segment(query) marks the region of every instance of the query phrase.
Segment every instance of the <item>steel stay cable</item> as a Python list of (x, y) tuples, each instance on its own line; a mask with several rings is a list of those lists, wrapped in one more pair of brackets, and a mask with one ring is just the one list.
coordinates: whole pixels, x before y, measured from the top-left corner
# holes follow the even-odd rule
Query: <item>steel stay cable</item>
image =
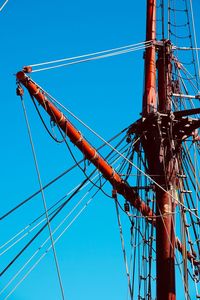
[[(15, 245), (29, 234), (35, 229), (42, 223), (46, 220), (45, 218), (27, 232), (21, 237), (11, 245), (1, 252), (0, 255), (1, 256), (5, 253)], [(0, 247), (1, 250), (3, 248), (12, 241), (18, 236), (22, 233), (27, 229), (33, 225), (37, 220), (43, 216), (44, 216), (45, 213), (42, 214), (31, 222), (30, 224), (21, 230), (16, 234), (9, 240)], [(49, 211), (62, 201), (64, 199), (72, 193), (79, 185), (78, 185), (74, 188), (64, 196), (48, 209), (48, 211)], [(94, 184), (90, 181), (93, 181), (100, 174), (97, 174), (80, 189), (80, 191), (84, 188), (89, 184)], [(60, 205), (59, 207), (53, 210), (49, 215), (50, 216), (59, 209)], [(113, 164), (117, 162), (118, 161), (120, 157), (118, 157), (113, 163)], [(97, 188), (101, 188), (95, 185), (94, 185), (92, 186), (96, 186)], [(124, 153), (128, 150), (126, 149), (125, 149)], [(99, 180), (99, 179), (95, 182), (97, 183)], [(103, 177), (101, 174), (101, 178)], [(97, 173), (97, 170), (96, 171)]]
[[(48, 241), (49, 239), (48, 237), (42, 244), (33, 254), (26, 262), (18, 271), (11, 279), (4, 288), (0, 291), (0, 295), (8, 288), (13, 281), (23, 270), (41, 250)], [(30, 274), (30, 270), (32, 271), (40, 261), (41, 261), (51, 248), (51, 244), (50, 246), (45, 252), (29, 270), (23, 278), (23, 280)], [(66, 216), (63, 220), (56, 228), (53, 232), (54, 235), (55, 233), (65, 221), (66, 220)], [(67, 226), (67, 228), (69, 228), (75, 220), (80, 214), (80, 211)], [(90, 201), (88, 201), (85, 206), (85, 209), (87, 205), (88, 207), (89, 202)], [(58, 240), (58, 239), (57, 237), (55, 240), (55, 244)], [(94, 199), (91, 196), (90, 200)], [(80, 202), (82, 200), (81, 198)]]
[[(43, 219), (33, 227), (29, 230), (21, 237), (11, 245), (5, 249), (5, 250), (0, 253), (0, 257), (1, 256), (5, 253), (15, 245), (28, 235), (47, 219), (45, 218)], [(24, 229), (22, 230), (7, 242), (2, 246), (1, 247), (1, 248), (5, 247), (5, 246), (22, 232), (25, 231)], [(66, 195), (60, 199), (57, 203), (61, 201), (66, 198), (66, 196), (70, 195), (71, 193), (74, 189), (71, 191)], [(59, 207), (52, 211), (49, 215), (50, 216), (57, 211), (60, 207), (59, 205)], [(82, 188), (86, 187), (90, 182), (87, 182)], [(95, 179), (98, 175), (97, 173), (97, 175), (91, 180)], [(34, 223), (36, 219), (31, 223), (29, 224), (33, 224)], [(28, 225), (28, 228), (32, 226), (30, 225)], [(48, 211), (50, 210), (49, 208)], [(43, 213), (42, 215), (44, 215)], [(38, 221), (38, 218), (37, 219)]]
[(43, 66), (41, 65), (52, 64), (67, 61), (73, 60), (75, 59), (82, 58), (90, 56), (92, 56), (109, 52), (111, 52), (127, 48), (130, 48), (135, 46), (144, 45), (152, 42), (151, 39), (150, 41), (146, 41), (134, 44), (132, 44), (125, 46), (115, 48), (106, 50), (104, 50), (92, 53), (86, 54), (81, 55), (67, 58), (60, 59), (46, 62), (34, 64), (29, 65), (32, 67)]
[(120, 55), (129, 53), (134, 52), (138, 50), (142, 50), (147, 48), (152, 47), (152, 43), (142, 46), (140, 46), (133, 48), (129, 48), (125, 50), (118, 51), (110, 53), (97, 56), (87, 58), (73, 61), (71, 62), (60, 64), (54, 66), (44, 67), (39, 69), (33, 70), (30, 72), (33, 73), (49, 70), (58, 68), (63, 67), (69, 66), (86, 62), (102, 59), (106, 58)]
[(116, 196), (114, 199), (116, 211), (117, 216), (117, 220), (119, 229), (121, 244), (123, 255), (127, 278), (128, 286), (130, 297), (132, 297), (132, 289), (131, 285), (130, 276), (128, 265), (126, 252), (125, 247), (124, 239), (123, 235), (122, 226), (120, 218), (119, 210), (118, 206), (117, 195)]
[[(34, 253), (22, 267), (18, 271), (11, 279), (6, 285), (0, 292), (0, 295), (4, 292), (13, 281), (23, 270), (30, 262), (41, 249), (42, 249), (49, 239), (49, 236), (43, 243)], [(57, 242), (66, 231), (72, 224), (93, 199), (100, 190), (99, 188), (91, 197), (84, 206), (79, 212), (67, 226), (59, 236), (55, 239), (55, 243)], [(86, 196), (95, 186), (92, 186), (85, 194), (72, 210), (61, 222), (55, 229), (53, 232), (54, 235), (58, 229), (62, 226), (67, 219), (68, 217), (76, 208), (82, 201)], [(48, 249), (45, 252), (38, 260), (34, 265), (28, 272), (24, 277), (23, 279), (25, 279), (29, 274), (44, 257), (52, 247), (52, 245), (50, 245)], [(104, 181), (103, 186), (107, 181), (106, 179), (105, 182)], [(116, 161), (119, 160), (119, 157), (118, 157)]]
[(61, 276), (59, 264), (56, 251), (54, 244), (54, 240), (53, 239), (51, 226), (49, 220), (49, 216), (44, 192), (38, 163), (37, 157), (33, 140), (31, 130), (27, 113), (24, 101), (22, 95), (21, 97), (21, 101), (24, 114), (30, 142), (34, 161), (37, 175), (38, 179), (39, 186), (41, 191), (42, 200), (45, 212), (46, 219), (47, 221), (47, 225), (51, 242), (52, 246), (54, 259), (57, 273), (59, 283), (62, 299), (65, 300), (65, 296), (64, 289)]
[[(15, 275), (4, 288), (1, 292), (2, 295), (3, 292), (12, 282), (24, 268), (30, 261), (31, 259), (32, 261), (33, 255), (27, 262)], [(115, 160), (115, 164), (120, 158), (120, 156), (118, 156), (119, 157)], [(90, 188), (90, 190), (95, 187), (93, 186)], [(35, 265), (36, 266), (38, 263), (35, 264)], [(104, 185), (106, 182), (105, 180)], [(97, 193), (99, 190), (98, 188)], [(42, 247), (38, 248), (41, 249), (41, 248)], [(47, 254), (46, 252), (45, 255)], [(31, 270), (33, 269), (32, 267)], [(56, 240), (57, 242), (57, 239)], [(40, 259), (39, 260), (40, 262)], [(25, 276), (26, 278), (26, 275)]]
[[(30, 223), (25, 227), (22, 229), (9, 240), (2, 245), (1, 244), (0, 249), (4, 248), (4, 247), (12, 241), (18, 236), (25, 231), (41, 218), (41, 217), (45, 215), (45, 213), (43, 213), (36, 218)], [(77, 188), (81, 185), (79, 184), (71, 190), (65, 195), (49, 208), (48, 207), (48, 211), (49, 211), (57, 205), (68, 196)], [(91, 182), (87, 182), (80, 190), (80, 191), (87, 186)], [(50, 213), (49, 212), (49, 216), (53, 214), (60, 206), (54, 210)], [(37, 227), (44, 221), (47, 219), (45, 217), (42, 221), (37, 224)], [(3, 253), (0, 253), (0, 257), (2, 254)], [(97, 174), (95, 177), (98, 176)], [(94, 179), (93, 177), (92, 181)]]
[(197, 44), (196, 30), (195, 27), (194, 15), (193, 8), (192, 0), (188, 1), (190, 2), (190, 6), (192, 21), (193, 34), (194, 40), (194, 45), (196, 49), (195, 48), (196, 52), (196, 57), (198, 72), (198, 83), (200, 79), (200, 66), (199, 57), (197, 49), (198, 49)]
[[(0, 292), (0, 295), (4, 292), (13, 281), (22, 271), (30, 262), (35, 256), (38, 252), (42, 250), (42, 249), (49, 240), (49, 236), (38, 248), (33, 254), (22, 267), (17, 272), (12, 278)], [(74, 207), (65, 217), (54, 230), (53, 233), (54, 235), (57, 231), (64, 223), (73, 212), (79, 205), (87, 195), (89, 192), (88, 190), (85, 194)]]
[[(77, 162), (76, 158), (71, 149), (67, 141), (66, 136), (60, 128), (58, 123), (56, 122), (57, 127), (60, 133), (60, 134), (62, 137), (63, 143), (64, 141), (72, 157), (76, 164)], [(38, 111), (34, 97), (29, 93), (31, 98), (38, 113), (40, 112)], [(115, 147), (115, 148), (119, 147), (120, 144), (124, 141), (125, 137), (123, 137), (118, 143)], [(84, 169), (79, 165), (78, 166), (82, 172), (83, 172), (86, 177), (87, 177), (87, 175)], [(111, 196), (107, 194), (104, 190), (101, 191), (108, 197), (112, 198)], [(108, 154), (106, 158), (107, 160), (110, 155), (111, 155), (114, 150), (112, 150), (111, 153)], [(55, 117), (53, 111), (51, 111), (52, 114), (55, 120), (57, 119)]]
[[(187, 227), (186, 230), (188, 240), (192, 241), (191, 240), (190, 233)], [(195, 274), (195, 269), (194, 262), (195, 261), (191, 260), (192, 269), (194, 274)], [(185, 213), (183, 212), (185, 211), (182, 211), (183, 215), (185, 218), (185, 227), (187, 223), (188, 225), (187, 218), (187, 217)], [(197, 295), (198, 293), (198, 289), (196, 280), (194, 280), (195, 284), (196, 292)], [(189, 245), (191, 253), (193, 253), (193, 249), (191, 243), (189, 243)], [(180, 206), (179, 209), (180, 211)]]
[(111, 53), (106, 54), (93, 57), (91, 57), (83, 59), (70, 62), (53, 66), (49, 67), (42, 68), (30, 71), (33, 73), (50, 70), (59, 68), (64, 67), (65, 67), (82, 63), (96, 60), (103, 59), (109, 57), (125, 54), (130, 53), (135, 51), (140, 50), (146, 49), (152, 47), (152, 43), (148, 45), (142, 47), (132, 48), (125, 50), (118, 51)]
[(8, 2), (10, 0), (6, 0), (0, 8), (0, 12), (1, 12)]
[(196, 82), (197, 85), (194, 84), (192, 80), (193, 78), (192, 74), (191, 74), (183, 64), (181, 64), (182, 70), (186, 76), (189, 81), (191, 85), (194, 89), (195, 90), (196, 90), (198, 94), (200, 92), (197, 86), (198, 84), (198, 82)]
[[(136, 169), (150, 180), (157, 186), (162, 190), (171, 196), (169, 192), (166, 190), (159, 184), (147, 174), (144, 171), (137, 167), (137, 165), (136, 165), (128, 159), (116, 149), (108, 142), (91, 128), (76, 116), (68, 109), (66, 108), (53, 97), (47, 93), (47, 95), (59, 105), (71, 115), (84, 126), (96, 136), (101, 140), (104, 142), (112, 149), (117, 153), (126, 160)], [(182, 205), (187, 211), (189, 209), (181, 203), (178, 204)], [(191, 212), (193, 214), (199, 219), (200, 219), (200, 217), (196, 216), (195, 213)], [(172, 198), (175, 200), (176, 200), (173, 196)], [(45, 90), (44, 92), (46, 93)]]
[[(13, 212), (25, 204), (30, 200), (36, 196), (41, 192), (41, 189), (40, 189), (34, 193), (30, 196), (21, 202), (16, 206), (10, 210), (0, 217), (0, 221), (1, 221), (8, 216)], [(45, 185), (44, 184), (43, 190), (44, 190), (52, 184), (54, 183), (68, 173), (72, 170), (78, 166), (76, 165), (79, 164), (80, 164), (85, 160), (83, 159), (82, 159), (75, 164), (66, 170), (49, 182)], [(125, 132), (128, 128), (129, 127), (127, 127), (110, 139), (109, 138), (109, 142), (113, 141), (115, 139), (120, 135)], [(97, 152), (98, 151), (103, 148), (106, 144), (107, 143), (103, 143), (100, 147), (97, 148)]]
[(151, 44), (144, 47), (132, 48), (125, 50), (120, 51), (111, 53), (98, 56), (75, 61), (67, 63), (57, 65), (43, 68), (38, 69), (34, 70), (32, 70), (32, 73), (34, 73), (48, 70), (55, 69), (63, 67), (65, 67), (78, 64), (87, 62), (92, 61), (93, 61), (106, 58), (120, 55), (129, 53), (134, 52), (137, 50), (141, 50), (146, 49), (153, 46)]
[[(50, 251), (51, 247), (52, 249), (51, 244), (40, 257), (35, 263), (28, 271), (23, 277), (9, 293), (4, 300), (8, 299), (11, 295), (16, 289), (26, 278), (35, 268), (39, 263), (47, 254)], [(59, 242), (58, 241), (62, 236), (80, 215), (91, 202), (93, 200), (94, 196), (93, 195), (93, 199), (92, 196), (85, 205), (79, 212), (72, 220), (62, 232), (55, 240), (55, 243)], [(21, 272), (26, 266), (34, 257), (37, 253), (35, 252), (31, 257), (19, 271)], [(10, 280), (9, 284), (13, 282), (12, 281), (16, 278), (15, 276)], [(14, 275), (18, 276), (19, 272)], [(40, 247), (41, 248), (36, 251), (38, 251), (42, 248)], [(97, 193), (99, 191), (98, 189)], [(1, 296), (1, 291), (0, 294)], [(42, 246), (43, 248), (43, 245)]]
[[(31, 239), (18, 253), (10, 262), (0, 273), (0, 278), (7, 270), (21, 255), (32, 243), (46, 227), (47, 225), (47, 221), (42, 227)], [(58, 214), (66, 205), (76, 194), (84, 185), (88, 180), (88, 177), (91, 178), (96, 171), (96, 169), (91, 172), (91, 173), (79, 186), (72, 194), (58, 209), (49, 220), (50, 223)]]
[[(21, 230), (16, 234), (9, 240), (1, 246), (0, 245), (0, 249), (1, 249), (5, 246), (15, 238), (22, 233), (27, 229), (39, 219), (43, 216), (44, 216), (44, 213), (42, 214), (32, 221), (31, 223)], [(74, 188), (59, 200), (48, 209), (48, 211), (55, 207), (58, 204), (67, 196), (71, 194), (79, 185), (78, 185)], [(119, 150), (122, 151), (122, 149), (124, 154), (127, 150), (127, 145), (124, 146)], [(110, 156), (109, 160), (113, 159), (116, 155), (116, 153), (111, 157)], [(89, 181), (88, 184), (87, 182), (83, 188), (81, 188), (81, 190), (90, 183)], [(113, 151), (111, 151), (110, 154), (107, 155), (107, 159), (111, 153), (112, 154)], [(54, 210), (50, 215), (55, 211), (56, 210)], [(92, 178), (92, 182), (93, 180), (95, 178)], [(119, 143), (118, 144), (119, 146)]]
[[(84, 122), (68, 109), (63, 105), (47, 92), (31, 79), (31, 81), (35, 83), (47, 96), (53, 100), (53, 102), (57, 104), (67, 112), (75, 119), (85, 127), (97, 137), (101, 140), (108, 146), (112, 149), (117, 153), (127, 160), (132, 166), (149, 179), (157, 186), (162, 190), (171, 196), (167, 190), (166, 190), (159, 184), (146, 173), (135, 165), (134, 163), (130, 161), (116, 149), (108, 142), (101, 136), (96, 132), (89, 126)], [(181, 203), (178, 204), (182, 205), (187, 211), (189, 209)], [(191, 213), (195, 215), (194, 211), (193, 213), (192, 211)], [(200, 217), (196, 216), (199, 220), (200, 218)], [(176, 200), (173, 196), (172, 198), (175, 200)]]
[[(9, 263), (0, 273), (0, 278), (10, 267), (21, 255), (32, 243), (47, 226), (47, 221), (41, 228), (29, 241), (18, 253)], [(49, 220), (50, 223), (58, 214), (66, 205), (76, 194), (79, 190), (85, 183), (89, 179), (85, 179), (81, 184), (73, 193), (60, 207), (53, 215)], [(92, 177), (93, 173), (93, 171), (91, 174)]]
[[(43, 216), (44, 216), (45, 213), (43, 213), (35, 219), (25, 227), (22, 229), (16, 234), (6, 242), (2, 245), (1, 244), (0, 249), (4, 248), (5, 246), (11, 242), (18, 236), (29, 228), (37, 221)], [(49, 211), (57, 205), (74, 191), (79, 185), (78, 185), (74, 188), (64, 196), (60, 199), (53, 205), (49, 208), (48, 207), (48, 211)], [(26, 232), (23, 237), (20, 237), (18, 241), (19, 241), (24, 237), (31, 232), (43, 222), (45, 221), (45, 218), (37, 224), (34, 228), (29, 230), (27, 234)], [(84, 188), (89, 184), (92, 182), (87, 182), (80, 190), (80, 191)], [(49, 214), (49, 216), (53, 214), (59, 207), (58, 207)], [(7, 248), (6, 250), (0, 253), (0, 256), (9, 249)], [(93, 178), (91, 179), (92, 181), (100, 174), (98, 174)], [(17, 243), (15, 241), (14, 244), (12, 246)], [(11, 247), (10, 245), (9, 248)]]
[(198, 50), (199, 52), (200, 48), (188, 47), (183, 47), (173, 46), (172, 49), (177, 50), (187, 50), (185, 51), (190, 50)]

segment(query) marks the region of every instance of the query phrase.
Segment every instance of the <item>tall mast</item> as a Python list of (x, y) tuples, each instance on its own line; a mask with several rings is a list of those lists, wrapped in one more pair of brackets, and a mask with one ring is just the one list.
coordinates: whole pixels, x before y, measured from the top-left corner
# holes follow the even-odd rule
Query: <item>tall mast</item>
[[(146, 49), (145, 56), (145, 87), (143, 99), (143, 116), (146, 116), (148, 113), (156, 111), (156, 67), (155, 44), (151, 47)], [(146, 41), (155, 41), (156, 37), (156, 0), (148, 0), (147, 3), (147, 10), (146, 31)]]
[[(159, 44), (157, 67), (158, 65), (158, 102), (156, 98), (156, 54), (155, 45), (145, 51), (145, 87), (143, 101), (143, 120), (148, 121), (145, 136), (142, 141), (148, 164), (148, 170), (149, 174), (155, 174), (151, 177), (155, 179), (164, 190), (156, 186), (156, 212), (157, 216), (156, 227), (156, 266), (157, 288), (157, 300), (175, 300), (175, 277), (174, 250), (175, 246), (174, 225), (174, 221), (173, 216), (175, 203), (174, 199), (176, 194), (176, 172), (178, 174), (176, 158), (173, 147), (173, 140), (166, 138), (168, 131), (167, 127), (170, 122), (169, 112), (171, 111), (170, 95), (170, 74), (171, 70), (170, 57), (170, 43), (163, 41)], [(155, 41), (156, 37), (156, 0), (147, 0), (147, 18), (146, 39)], [(152, 143), (154, 146), (154, 151), (152, 151)]]
[[(185, 244), (175, 237), (175, 232), (174, 217), (175, 207), (178, 201), (176, 189), (182, 189), (178, 184), (178, 176), (181, 175), (181, 166), (179, 172), (178, 162), (180, 157), (182, 140), (195, 134), (194, 132), (200, 125), (200, 120), (187, 117), (196, 113), (200, 113), (200, 109), (189, 109), (172, 112), (171, 104), (172, 90), (172, 47), (170, 41), (163, 38), (161, 41), (156, 41), (156, 0), (147, 0), (147, 16), (146, 39), (153, 42), (151, 47), (146, 49), (145, 56), (145, 85), (142, 110), (142, 117), (130, 126), (127, 135), (134, 134), (139, 137), (145, 153), (147, 164), (145, 170), (152, 179), (155, 185), (151, 188), (155, 191), (156, 199), (156, 217), (154, 213), (154, 207), (147, 201), (143, 201), (138, 193), (138, 189), (129, 185), (100, 155), (93, 146), (86, 141), (82, 135), (54, 104), (50, 100), (45, 92), (29, 77), (25, 74), (31, 71), (31, 67), (26, 67), (21, 71), (17, 73), (18, 91), (21, 96), (21, 84), (25, 86), (33, 98), (35, 98), (38, 102), (62, 131), (84, 155), (102, 174), (113, 186), (113, 195), (120, 194), (145, 217), (145, 221), (149, 222), (156, 227), (156, 264), (157, 300), (176, 300), (175, 283), (175, 247), (194, 265), (199, 263), (193, 250), (187, 252)], [(156, 82), (156, 73), (158, 74), (157, 87)], [(184, 290), (187, 292), (187, 283)], [(187, 276), (184, 281), (187, 282)]]

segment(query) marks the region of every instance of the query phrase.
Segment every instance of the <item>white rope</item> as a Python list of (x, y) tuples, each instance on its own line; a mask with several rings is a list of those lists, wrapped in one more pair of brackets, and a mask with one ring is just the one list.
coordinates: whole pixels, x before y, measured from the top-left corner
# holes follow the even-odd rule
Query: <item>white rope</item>
[[(29, 229), (32, 226), (35, 222), (33, 221), (22, 229), (7, 241), (2, 245), (1, 244), (0, 249), (2, 249), (10, 243), (21, 234), (27, 230), (28, 228), (29, 230), (22, 236), (19, 238), (4, 250), (0, 253), (0, 257), (1, 256), (7, 252), (9, 250), (15, 245), (28, 235), (41, 224), (47, 219), (45, 218), (36, 224), (33, 228)], [(83, 189), (87, 187), (87, 185), (92, 184), (95, 179), (100, 175), (98, 174), (96, 174), (96, 175), (92, 177), (90, 181), (86, 182), (80, 189), (78, 192), (82, 191)], [(63, 199), (71, 194), (81, 185), (79, 184), (76, 186), (65, 195), (66, 196), (62, 198), (63, 201)], [(120, 158), (119, 156), (112, 164), (114, 166), (116, 163)], [(138, 138), (132, 145), (132, 146), (136, 143), (137, 143), (140, 138)], [(97, 170), (94, 172), (96, 173), (99, 171)], [(125, 153), (127, 150), (126, 148)], [(49, 208), (48, 211), (50, 210)], [(60, 203), (60, 200), (59, 201)]]
[[(49, 236), (43, 243), (33, 254), (17, 272), (4, 287), (0, 292), (0, 296), (6, 290), (15, 279), (24, 269), (41, 250), (43, 248), (50, 238)], [(99, 188), (96, 193), (92, 196), (91, 197), (83, 207), (72, 220), (67, 226), (55, 240), (54, 239), (54, 244), (58, 243), (57, 242), (62, 236), (66, 231), (74, 222), (78, 217), (85, 209), (93, 199), (100, 190)], [(44, 253), (28, 271), (25, 275), (9, 294), (3, 300), (8, 299), (8, 298), (24, 280), (38, 264), (46, 255), (52, 247), (52, 243), (46, 250)], [(55, 229), (52, 233), (53, 236), (58, 230), (66, 221), (69, 217), (74, 211), (81, 203), (84, 199), (90, 192), (91, 191), (87, 191), (79, 201), (74, 207)], [(121, 158), (119, 157), (113, 162), (115, 163)], [(118, 165), (116, 169), (118, 169), (119, 165)]]
[(53, 66), (42, 68), (34, 70), (32, 70), (32, 73), (34, 73), (49, 70), (58, 68), (65, 67), (69, 66), (86, 62), (102, 59), (114, 56), (116, 56), (120, 55), (125, 54), (139, 50), (145, 49), (153, 46), (150, 44), (146, 46), (142, 46), (134, 48), (130, 48), (125, 50), (117, 51), (115, 52), (102, 55), (93, 57), (91, 57), (84, 59), (78, 60), (71, 62), (66, 63)]
[[(26, 278), (33, 270), (46, 255), (50, 250), (52, 247), (52, 243), (45, 251), (43, 254), (36, 262), (26, 273), (22, 278), (14, 287), (4, 299), (5, 300), (9, 298), (17, 288)], [(71, 226), (74, 222), (81, 214), (85, 209), (91, 202), (94, 199), (91, 197), (81, 210), (78, 213), (67, 226), (61, 233), (54, 241), (54, 246), (62, 236)], [(10, 284), (26, 266), (34, 257), (41, 249), (46, 243), (47, 239), (36, 251), (32, 256), (14, 276), (9, 283), (10, 286)], [(64, 221), (64, 219), (59, 225), (53, 232), (53, 234), (57, 231)], [(0, 296), (5, 289), (5, 288), (0, 292)], [(8, 284), (7, 283), (6, 288), (8, 287)]]
[(0, 13), (2, 11), (5, 6), (8, 2), (10, 0), (6, 0), (0, 8)]
[[(193, 76), (186, 68), (182, 63), (181, 65), (181, 69), (186, 76), (188, 78), (186, 79), (190, 81), (189, 82), (194, 91), (198, 92), (196, 93), (199, 94), (200, 92), (197, 86), (196, 87), (196, 83), (195, 85), (192, 80)], [(194, 81), (198, 84), (196, 80)], [(181, 75), (179, 71), (180, 77)]]
[(190, 50), (195, 50), (199, 51), (200, 49), (200, 48), (190, 47), (181, 47), (173, 46), (172, 48), (175, 50), (187, 50), (185, 51)]
[[(1, 256), (7, 252), (7, 251), (11, 249), (23, 239), (27, 236), (46, 220), (46, 218), (44, 218), (33, 227), (27, 231), (24, 235), (19, 238), (4, 250), (0, 253), (0, 257)], [(11, 242), (22, 233), (26, 230), (32, 226), (32, 223), (21, 230), (16, 234), (9, 240), (0, 247), (0, 249), (5, 247), (5, 246)], [(69, 196), (72, 192), (80, 186), (80, 184), (75, 187), (69, 192), (67, 193), (65, 197)], [(87, 186), (87, 185), (93, 183), (89, 181), (90, 182), (85, 183), (81, 189), (80, 188), (79, 192)], [(99, 174), (97, 174), (91, 179), (92, 182), (98, 175), (99, 177)]]
[(196, 49), (196, 57), (197, 61), (198, 73), (198, 79), (200, 79), (200, 65), (198, 52), (197, 47), (198, 49), (197, 44), (197, 39), (196, 34), (195, 23), (194, 18), (193, 7), (192, 0), (190, 0), (190, 6), (192, 19), (192, 23), (194, 38), (194, 45)]
[(126, 252), (125, 248), (125, 244), (124, 239), (122, 227), (120, 216), (118, 205), (117, 196), (114, 198), (116, 211), (118, 225), (120, 237), (121, 244), (123, 255), (124, 262), (125, 266), (127, 280), (128, 288), (130, 296), (131, 299), (132, 297), (132, 288), (131, 284), (130, 275), (128, 264)]
[(122, 154), (114, 147), (101, 136), (85, 123), (73, 113), (58, 101), (43, 89), (39, 86), (33, 81), (36, 85), (40, 88), (57, 104), (70, 114), (74, 118), (91, 132), (97, 137), (101, 140), (114, 151), (117, 153), (127, 161), (137, 170), (152, 182), (163, 191), (165, 192), (176, 201), (183, 207), (197, 218), (200, 220), (200, 217), (196, 215), (196, 214), (183, 204), (181, 203), (174, 197), (165, 189), (147, 174), (131, 161), (125, 156)]
[[(0, 292), (0, 295), (7, 289), (14, 280), (24, 269), (32, 260), (46, 244), (49, 240), (50, 238), (48, 235), (48, 237), (40, 246), (26, 262), (18, 271), (5, 286)], [(87, 191), (83, 196), (73, 208), (67, 215), (59, 224), (52, 233), (53, 236), (58, 230), (66, 221), (74, 211), (81, 203), (87, 195), (89, 192)], [(56, 242), (56, 238), (54, 241), (54, 245)]]
[(135, 43), (137, 44), (132, 44), (125, 46), (109, 49), (87, 54), (75, 56), (73, 57), (66, 58), (55, 60), (39, 63), (30, 65), (31, 67), (35, 67), (39, 66), (53, 64), (68, 61), (82, 58), (89, 57), (101, 54), (117, 51), (128, 48), (130, 48), (151, 43), (153, 41), (144, 41), (146, 42)]
[(51, 224), (50, 224), (46, 201), (41, 178), (36, 153), (32, 136), (31, 129), (29, 122), (23, 97), (21, 97), (21, 101), (25, 118), (26, 123), (32, 151), (33, 155), (33, 159), (35, 164), (36, 171), (41, 192), (42, 200), (44, 208), (46, 218), (48, 227), (49, 235), (51, 241), (53, 252), (54, 259), (57, 273), (59, 283), (62, 297), (63, 300), (65, 300), (65, 297), (63, 285), (61, 276), (59, 264), (56, 251), (54, 244), (54, 240), (52, 234)]

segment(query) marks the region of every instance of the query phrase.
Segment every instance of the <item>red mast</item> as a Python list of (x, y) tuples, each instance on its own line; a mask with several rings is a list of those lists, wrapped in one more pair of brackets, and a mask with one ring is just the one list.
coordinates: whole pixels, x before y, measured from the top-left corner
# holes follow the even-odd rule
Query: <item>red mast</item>
[[(174, 225), (174, 220), (173, 216), (175, 203), (174, 200), (176, 193), (176, 173), (178, 173), (177, 166), (176, 155), (174, 155), (173, 140), (166, 138), (168, 131), (170, 124), (170, 118), (169, 113), (171, 109), (170, 95), (170, 74), (171, 70), (170, 57), (170, 43), (163, 41), (158, 45), (158, 59), (157, 63), (158, 67), (158, 106), (156, 96), (156, 55), (155, 46), (145, 50), (145, 88), (143, 100), (143, 112), (142, 110), (143, 119), (147, 124), (145, 137), (143, 139), (142, 143), (147, 158), (149, 174), (156, 175), (154, 179), (161, 185), (166, 192), (156, 186), (156, 205), (157, 209), (156, 232), (156, 249), (157, 300), (175, 300), (175, 277), (174, 250), (175, 246)], [(146, 36), (147, 40), (151, 39), (155, 42), (156, 36), (156, 0), (147, 0), (147, 31)], [(154, 145), (154, 151), (152, 151), (152, 142)]]
[[(143, 99), (143, 116), (146, 116), (148, 113), (157, 111), (156, 110), (156, 63), (155, 48), (155, 44), (151, 47), (146, 49), (145, 56), (145, 87)], [(153, 43), (156, 39), (156, 0), (148, 0), (147, 3), (147, 11), (146, 32), (146, 41), (153, 41)]]
[[(175, 239), (174, 226), (174, 211), (176, 203), (177, 176), (179, 172), (177, 162), (180, 149), (181, 139), (185, 136), (190, 136), (195, 129), (199, 127), (199, 120), (188, 119), (188, 124), (183, 129), (182, 122), (185, 124), (186, 120), (181, 117), (199, 112), (199, 110), (188, 110), (171, 113), (171, 71), (172, 67), (171, 60), (171, 45), (169, 41), (165, 40), (156, 42), (156, 0), (147, 0), (147, 28), (146, 39), (154, 42), (152, 47), (146, 49), (145, 56), (145, 87), (143, 101), (142, 118), (133, 124), (129, 129), (130, 134), (135, 133), (142, 138), (141, 140), (148, 164), (148, 173), (154, 181), (158, 183), (155, 188), (156, 198), (156, 218), (150, 207), (144, 202), (141, 199), (134, 189), (117, 174), (109, 164), (97, 153), (96, 149), (85, 140), (82, 135), (57, 108), (54, 104), (50, 102), (45, 93), (25, 73), (30, 71), (30, 67), (26, 67), (23, 71), (17, 73), (17, 80), (27, 88), (29, 92), (39, 103), (80, 151), (95, 165), (118, 193), (124, 196), (127, 201), (141, 212), (141, 214), (148, 217), (147, 219), (156, 226), (156, 249), (157, 291), (157, 300), (176, 300), (175, 285), (175, 258), (174, 254), (176, 246), (179, 251), (184, 254), (184, 247), (178, 238)], [(187, 257), (189, 261), (197, 262), (193, 253), (187, 252)], [(156, 64), (158, 71), (158, 98), (156, 90)], [(173, 135), (178, 136), (179, 143), (175, 146)], [(156, 63), (156, 49), (158, 52), (158, 58)]]

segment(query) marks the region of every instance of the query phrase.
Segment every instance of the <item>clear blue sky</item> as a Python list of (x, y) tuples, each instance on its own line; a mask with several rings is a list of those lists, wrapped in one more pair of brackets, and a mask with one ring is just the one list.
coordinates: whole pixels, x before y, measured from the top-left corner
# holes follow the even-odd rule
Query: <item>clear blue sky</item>
[[(69, 1), (60, 0), (54, 1), (14, 1), (10, 0), (0, 14), (0, 33), (1, 45), (0, 49), (1, 119), (1, 215), (39, 188), (20, 100), (15, 94), (15, 73), (25, 65), (98, 51), (140, 42), (145, 40), (145, 19), (146, 1), (127, 0), (123, 1), (106, 0), (98, 1), (85, 0)], [(137, 119), (141, 110), (141, 105), (143, 82), (143, 53), (142, 51), (125, 55), (65, 68), (35, 74), (31, 77), (67, 107), (77, 114), (82, 120), (107, 139)], [(120, 300), (127, 298), (127, 287), (116, 217), (113, 202), (101, 193), (66, 233), (56, 247), (67, 300), (98, 299)], [(44, 184), (73, 164), (68, 152), (64, 146), (55, 144), (46, 133), (34, 110), (29, 96), (26, 92), (24, 99), (26, 103), (32, 129), (42, 180)], [(50, 252), (9, 299), (22, 300), (54, 300), (61, 299), (52, 253)], [(43, 211), (41, 198), (37, 197), (0, 224), (1, 244)], [(67, 176), (48, 191), (46, 195), (48, 206), (76, 185), (83, 177), (77, 169), (72, 176)], [(47, 231), (3, 277), (0, 284), (1, 289), (49, 233)], [(20, 244), (1, 258), (1, 269), (20, 248)], [(195, 13), (200, 10), (199, 0), (194, 0)], [(88, 131), (81, 127), (84, 134), (92, 140)], [(95, 146), (101, 144), (94, 139)], [(197, 29), (200, 24), (197, 19)], [(106, 189), (111, 194), (111, 188)]]

